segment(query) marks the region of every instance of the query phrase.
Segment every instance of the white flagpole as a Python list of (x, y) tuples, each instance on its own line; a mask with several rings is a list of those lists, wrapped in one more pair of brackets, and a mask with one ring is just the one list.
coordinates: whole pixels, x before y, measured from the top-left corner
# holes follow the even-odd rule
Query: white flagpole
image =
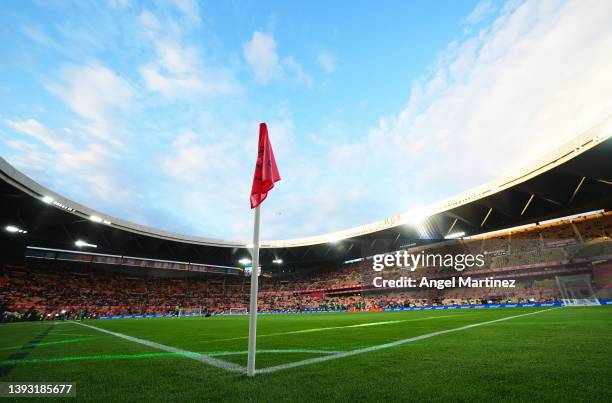
[(257, 309), (258, 281), (259, 269), (259, 250), (260, 212), (260, 206), (257, 206), (255, 210), (252, 263), (251, 280), (250, 307), (249, 335), (248, 344), (248, 353), (247, 374), (250, 378), (255, 375), (256, 341)]

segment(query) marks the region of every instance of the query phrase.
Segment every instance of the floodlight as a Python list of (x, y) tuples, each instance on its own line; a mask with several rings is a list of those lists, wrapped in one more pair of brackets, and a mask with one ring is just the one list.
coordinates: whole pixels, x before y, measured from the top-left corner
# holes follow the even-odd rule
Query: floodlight
[(42, 201), (48, 204), (50, 204), (55, 200), (51, 197), (46, 195), (44, 197), (43, 195)]
[(343, 262), (343, 264), (349, 264), (359, 262), (364, 260), (364, 258), (357, 258), (353, 259), (350, 259)]
[(446, 236), (445, 235), (445, 239), (454, 239), (461, 238), (465, 236), (465, 232), (458, 232), (456, 233), (450, 234)]
[(17, 233), (24, 234), (28, 232), (16, 226), (12, 225), (7, 225), (5, 228), (6, 231), (10, 233)]
[(103, 221), (101, 217), (95, 215), (91, 215), (89, 218), (91, 221), (99, 223)]
[(415, 229), (421, 238), (428, 238), (430, 234), (427, 226), (427, 222), (429, 215), (424, 212), (425, 211), (416, 210), (408, 213), (401, 214), (400, 218), (400, 222), (407, 226)]
[(76, 246), (80, 248), (81, 247), (86, 247), (97, 248), (97, 245), (88, 243), (82, 240), (77, 240), (75, 243)]
[(400, 215), (400, 222), (405, 224), (410, 225), (416, 226), (424, 224), (429, 217), (429, 213), (428, 215), (423, 209), (420, 210), (414, 210)]
[(272, 262), (276, 264), (282, 264), (283, 262), (283, 260), (279, 258), (275, 259)]
[(239, 261), (239, 263), (243, 265), (247, 265), (252, 263), (251, 259), (247, 258), (241, 258)]

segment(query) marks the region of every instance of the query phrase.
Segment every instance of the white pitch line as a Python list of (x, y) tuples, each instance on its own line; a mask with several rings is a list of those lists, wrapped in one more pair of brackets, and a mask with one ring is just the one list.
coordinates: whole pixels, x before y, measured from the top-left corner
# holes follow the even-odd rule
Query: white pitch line
[(194, 352), (192, 352), (150, 341), (107, 330), (102, 328), (78, 322), (70, 322), (83, 326), (130, 341), (163, 351), (175, 353), (194, 360), (219, 368), (232, 372), (242, 373), (246, 372), (246, 368), (237, 364), (217, 359)]
[(511, 316), (484, 322), (477, 323), (451, 329), (434, 332), (392, 342), (344, 352), (326, 356), (313, 358), (266, 368), (256, 370), (256, 374), (272, 373), (278, 371), (316, 363), (352, 356), (413, 342), (449, 333), (461, 331), (480, 326), (491, 324), (516, 318), (540, 313), (559, 308), (551, 308), (543, 310)]
[[(353, 328), (364, 327), (382, 325), (396, 323), (404, 322), (410, 320), (394, 320), (392, 321), (383, 321), (379, 322), (367, 323), (353, 325), (343, 326), (346, 328)], [(437, 318), (439, 317), (434, 317)]]
[[(294, 353), (317, 354), (338, 354), (344, 351), (321, 350), (311, 349), (264, 349), (262, 350), (256, 350), (256, 354), (263, 354), (270, 353), (274, 354), (279, 353)], [(206, 353), (207, 356), (218, 356), (241, 355), (249, 353), (246, 349), (245, 351), (230, 351), (220, 352)]]
[(74, 333), (64, 333), (52, 332), (54, 333), (50, 333), (47, 337), (51, 336), (64, 335), (72, 336), (91, 337), (103, 337), (101, 336), (96, 336), (92, 334)]
[[(286, 335), (318, 332), (330, 330), (334, 330), (365, 327), (376, 326), (397, 323), (420, 321), (436, 319), (461, 317), (459, 316), (466, 316), (461, 314), (459, 315), (450, 315), (427, 317), (421, 318), (386, 321), (343, 326), (337, 326), (305, 329), (292, 331), (263, 334), (258, 334), (257, 338), (280, 336)], [(240, 336), (229, 338), (208, 340), (207, 342), (211, 342), (226, 341), (248, 339), (248, 336)]]

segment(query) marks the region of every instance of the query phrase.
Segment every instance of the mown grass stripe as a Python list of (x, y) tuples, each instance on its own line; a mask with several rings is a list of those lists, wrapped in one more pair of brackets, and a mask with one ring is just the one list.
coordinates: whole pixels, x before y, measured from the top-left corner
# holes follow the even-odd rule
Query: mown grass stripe
[[(8, 360), (0, 361), (0, 365), (34, 364), (57, 363), (75, 361), (119, 360), (136, 359), (182, 356), (182, 354), (171, 352), (164, 352), (160, 353), (124, 354), (105, 354), (82, 356), (72, 356), (41, 359), (36, 359)], [(261, 350), (257, 350), (257, 354), (336, 354), (341, 351), (301, 349), (265, 349)], [(208, 356), (220, 356), (243, 355), (247, 354), (247, 350), (243, 351), (222, 351), (204, 352), (194, 353)]]
[(54, 341), (42, 342), (34, 342), (18, 346), (2, 347), (0, 350), (1, 351), (26, 348), (31, 347), (37, 347), (53, 345), (62, 344), (73, 343), (77, 343), (82, 341), (91, 340), (97, 338), (94, 336), (89, 336), (87, 337), (75, 338), (59, 340)]

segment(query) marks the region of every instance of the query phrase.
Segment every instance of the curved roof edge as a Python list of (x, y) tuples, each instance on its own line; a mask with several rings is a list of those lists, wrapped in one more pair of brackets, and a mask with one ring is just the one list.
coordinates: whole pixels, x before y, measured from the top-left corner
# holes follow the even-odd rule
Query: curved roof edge
[(286, 247), (305, 246), (351, 238), (399, 226), (405, 224), (418, 223), (431, 216), (475, 201), (499, 192), (526, 181), (570, 160), (612, 137), (612, 114), (603, 121), (532, 163), (520, 168), (516, 172), (501, 177), (497, 179), (465, 191), (459, 194), (422, 208), (402, 213), (368, 224), (344, 230), (321, 235), (297, 239), (266, 241), (266, 244), (276, 247)]
[(194, 236), (189, 236), (142, 225), (99, 212), (95, 210), (69, 199), (49, 189), (38, 183), (14, 167), (0, 156), (0, 177), (27, 194), (42, 201), (47, 197), (52, 199), (51, 204), (58, 208), (69, 212), (84, 219), (91, 219), (91, 217), (97, 217), (101, 220), (101, 225), (108, 225), (118, 229), (130, 231), (138, 234), (162, 238), (169, 240), (212, 246), (233, 247), (245, 247), (246, 241), (236, 241)]
[[(315, 236), (282, 240), (261, 241), (261, 248), (280, 248), (310, 246), (360, 236), (411, 223), (417, 223), (428, 217), (484, 198), (526, 181), (570, 160), (612, 137), (612, 115), (600, 123), (529, 165), (520, 169), (516, 172), (468, 190), (452, 197), (419, 209), (399, 214), (371, 223), (343, 230)], [(42, 200), (51, 198), (54, 206), (80, 217), (88, 219), (95, 216), (101, 224), (143, 235), (151, 236), (174, 241), (203, 245), (236, 248), (248, 247), (250, 242), (242, 240), (227, 240), (179, 234), (138, 224), (99, 212), (62, 196), (46, 188), (18, 170), (0, 156), (0, 177), (31, 196)]]

